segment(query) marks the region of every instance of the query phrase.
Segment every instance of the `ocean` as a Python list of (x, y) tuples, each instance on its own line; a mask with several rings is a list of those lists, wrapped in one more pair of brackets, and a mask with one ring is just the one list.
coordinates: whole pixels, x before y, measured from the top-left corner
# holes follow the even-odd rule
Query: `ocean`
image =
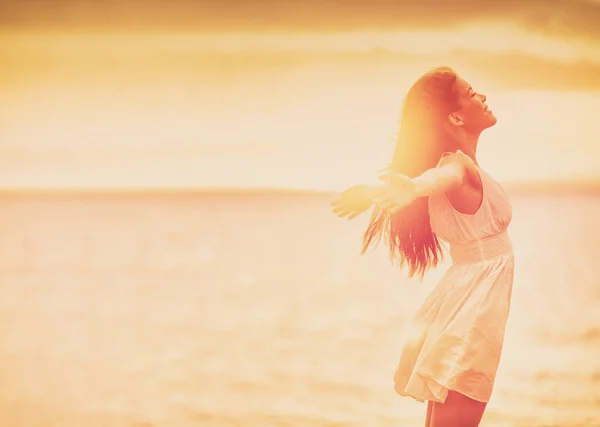
[[(0, 425), (10, 427), (96, 427), (278, 426), (334, 427), (351, 426), (382, 427), (423, 425), (425, 405), (394, 394), (392, 380), (400, 348), (402, 328), (446, 268), (448, 260), (420, 283), (390, 264), (384, 247), (360, 256), (360, 240), (367, 216), (350, 221), (337, 218), (330, 212), (331, 195), (307, 193), (183, 193), (5, 194), (0, 197)], [(514, 195), (514, 219), (509, 231), (514, 243), (517, 264), (510, 319), (495, 389), (481, 425), (485, 427), (600, 427), (600, 195)]]

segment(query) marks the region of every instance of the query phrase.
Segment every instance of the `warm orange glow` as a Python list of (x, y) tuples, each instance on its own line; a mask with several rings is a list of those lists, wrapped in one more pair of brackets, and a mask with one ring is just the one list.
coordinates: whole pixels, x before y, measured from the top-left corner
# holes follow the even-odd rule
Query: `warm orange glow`
[[(483, 135), (477, 154), (482, 168), (501, 181), (517, 181), (509, 190), (515, 210), (510, 228), (517, 262), (511, 313), (495, 389), (482, 426), (590, 426), (600, 420), (600, 286), (600, 203), (597, 195), (600, 182), (600, 4), (586, 0), (561, 1), (561, 8), (535, 0), (484, 2), (469, 0), (368, 1), (159, 0), (6, 0), (0, 3), (0, 402), (0, 426), (256, 427), (399, 426), (423, 425), (424, 405), (395, 396), (392, 383), (403, 328), (449, 264), (449, 257), (419, 285), (390, 265), (384, 248), (360, 257), (360, 242), (368, 217), (344, 222), (331, 213), (332, 190), (375, 181), (378, 170), (389, 162), (402, 100), (411, 83), (431, 66), (450, 65), (487, 97), (499, 123)], [(574, 194), (575, 183), (596, 192)]]
[[(337, 189), (356, 181), (373, 180), (374, 172), (388, 161), (402, 97), (414, 78), (432, 65), (452, 64), (477, 88), (486, 93), (500, 123), (483, 138), (480, 153), (483, 163), (502, 180), (548, 179), (597, 179), (600, 131), (594, 122), (600, 99), (596, 92), (578, 92), (576, 87), (599, 85), (598, 73), (591, 78), (579, 62), (584, 59), (600, 65), (600, 49), (588, 40), (567, 41), (525, 32), (508, 25), (470, 25), (453, 30), (309, 33), (170, 33), (163, 31), (142, 34), (106, 33), (75, 35), (68, 33), (12, 32), (0, 42), (0, 49), (9, 60), (1, 72), (4, 110), (0, 121), (3, 131), (1, 185), (5, 187), (162, 187), (254, 186)], [(497, 62), (495, 67), (483, 66), (489, 59)], [(565, 76), (565, 66), (573, 72)]]

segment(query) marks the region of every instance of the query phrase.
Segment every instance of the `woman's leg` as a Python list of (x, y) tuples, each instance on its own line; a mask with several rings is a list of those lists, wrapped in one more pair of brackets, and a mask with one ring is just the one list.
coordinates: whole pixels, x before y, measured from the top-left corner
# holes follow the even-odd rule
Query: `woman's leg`
[(427, 410), (426, 414), (425, 427), (431, 427), (431, 416), (433, 408), (433, 402), (429, 401), (427, 403)]
[(449, 391), (446, 401), (443, 403), (434, 402), (431, 414), (431, 419), (429, 427), (478, 427), (486, 407), (487, 403), (477, 401), (467, 397), (457, 392)]

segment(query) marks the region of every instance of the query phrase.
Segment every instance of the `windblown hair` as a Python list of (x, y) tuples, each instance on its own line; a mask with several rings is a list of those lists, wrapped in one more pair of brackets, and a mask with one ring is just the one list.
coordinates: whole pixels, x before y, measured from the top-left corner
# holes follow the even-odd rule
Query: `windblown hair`
[[(438, 67), (421, 76), (408, 91), (402, 111), (394, 154), (389, 169), (411, 177), (415, 177), (436, 166), (439, 160), (445, 152), (455, 151), (458, 147), (455, 140), (447, 131), (445, 125), (449, 115), (459, 109), (458, 94), (455, 90), (457, 75), (450, 67)], [(443, 258), (442, 248), (438, 239), (431, 229), (428, 207), (428, 197), (421, 197), (391, 216), (376, 208), (371, 216), (369, 225), (363, 236), (363, 255), (374, 241), (376, 246), (384, 236), (387, 242), (392, 263), (397, 260), (401, 268), (408, 265), (410, 278), (417, 274), (422, 278), (429, 267), (435, 267)]]

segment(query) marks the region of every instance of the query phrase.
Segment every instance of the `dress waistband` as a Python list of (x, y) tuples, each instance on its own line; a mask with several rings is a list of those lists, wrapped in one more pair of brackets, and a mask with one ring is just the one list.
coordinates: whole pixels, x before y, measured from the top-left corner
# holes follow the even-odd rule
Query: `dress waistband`
[(513, 253), (512, 244), (506, 230), (503, 232), (480, 239), (462, 243), (454, 243), (450, 245), (450, 253), (453, 264), (464, 264), (480, 262), (496, 258), (505, 255), (509, 255)]

